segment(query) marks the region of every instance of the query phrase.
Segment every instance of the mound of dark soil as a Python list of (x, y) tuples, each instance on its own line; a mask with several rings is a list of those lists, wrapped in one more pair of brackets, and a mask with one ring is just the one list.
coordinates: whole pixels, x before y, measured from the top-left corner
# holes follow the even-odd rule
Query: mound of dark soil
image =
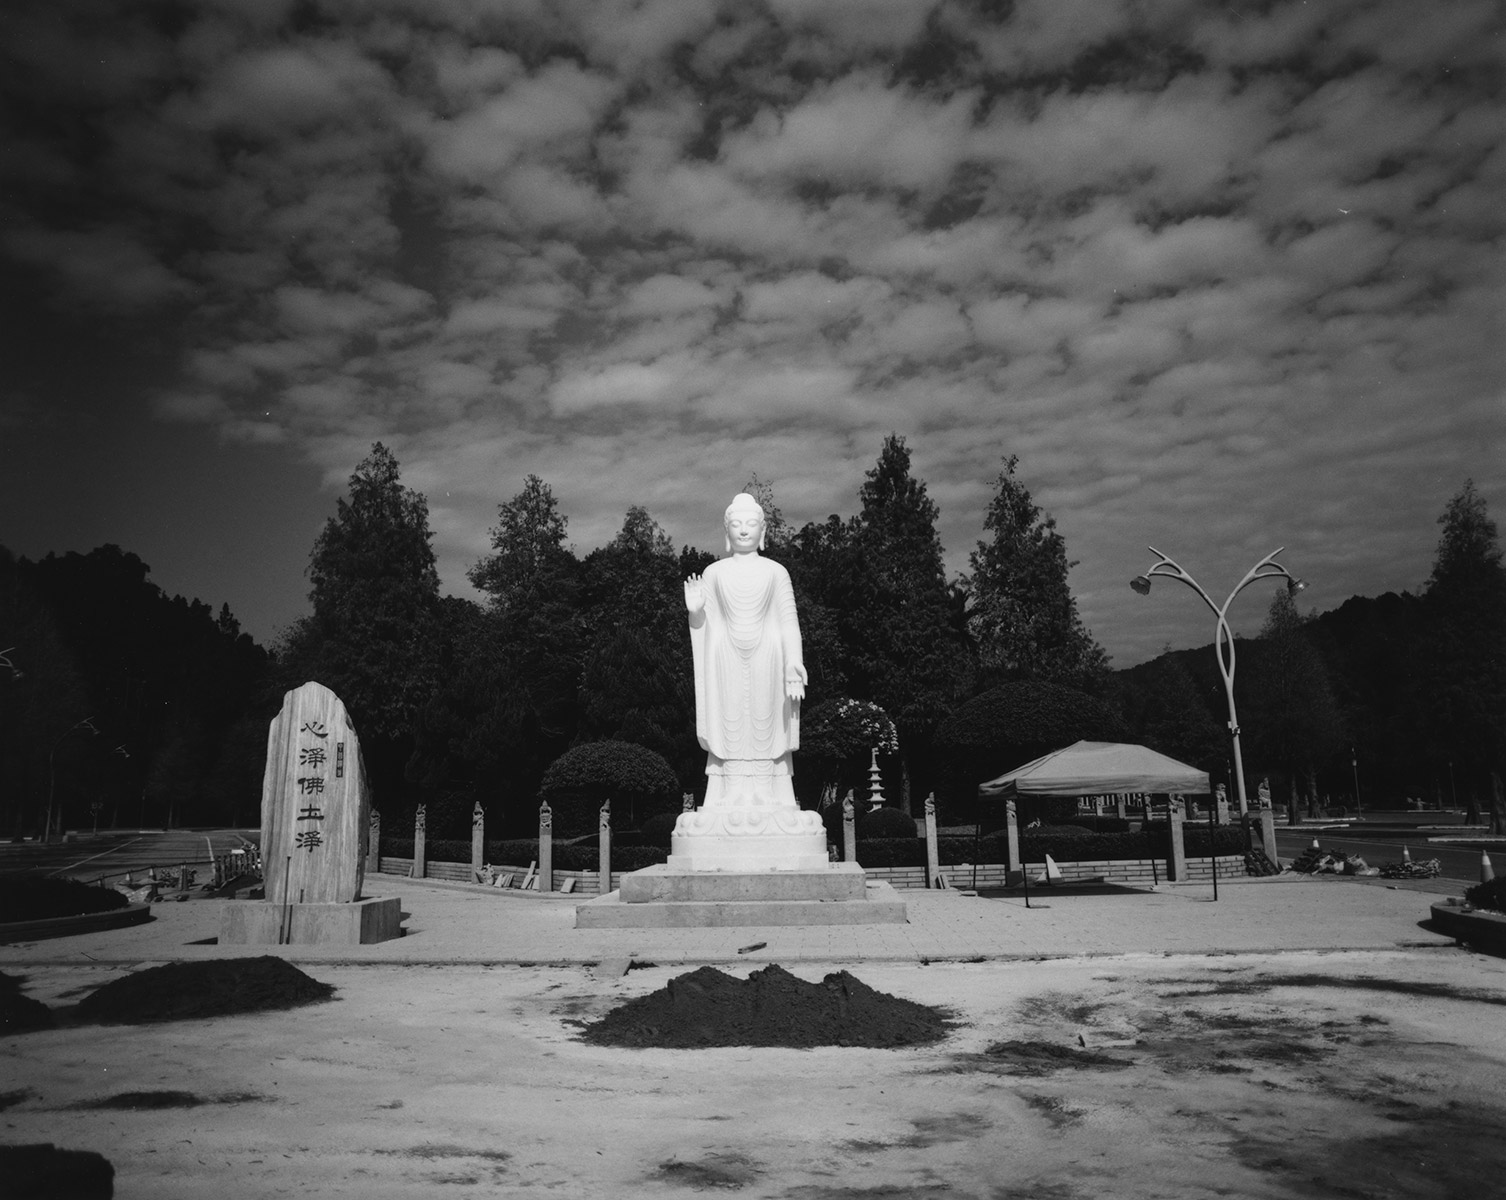
[(774, 963), (742, 980), (706, 966), (671, 980), (662, 989), (626, 1002), (584, 1029), (582, 1039), (597, 1046), (685, 1048), (731, 1046), (806, 1048), (829, 1045), (886, 1048), (932, 1043), (945, 1037), (949, 1027), (948, 1015), (942, 1010), (878, 992), (844, 971), (828, 974), (819, 984), (803, 981)]
[(335, 990), (332, 986), (315, 980), (284, 960), (273, 956), (174, 963), (134, 973), (102, 986), (79, 1003), (77, 1015), (82, 1020), (104, 1023), (142, 1023), (201, 1018), (282, 1009), (327, 1000)]
[(14, 981), (0, 975), (0, 1035), (12, 1034), (52, 1028), (56, 1022), (48, 1006), (30, 997), (24, 996), (13, 986)]
[(114, 1168), (104, 1157), (95, 1152), (59, 1149), (50, 1143), (0, 1147), (0, 1176), (6, 1180), (6, 1195), (14, 1200), (54, 1200), (58, 1197), (68, 1197), (72, 1200), (106, 1200), (113, 1195)]
[(109, 911), (127, 906), (129, 902), (125, 896), (115, 890), (89, 885), (70, 879), (27, 876), (0, 876), (0, 924), (39, 920)]

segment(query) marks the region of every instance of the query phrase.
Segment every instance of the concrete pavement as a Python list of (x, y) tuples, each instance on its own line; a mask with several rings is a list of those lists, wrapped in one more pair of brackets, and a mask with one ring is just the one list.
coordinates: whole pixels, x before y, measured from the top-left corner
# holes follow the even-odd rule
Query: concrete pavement
[(903, 925), (673, 929), (575, 929), (573, 896), (546, 896), (382, 875), (368, 876), (364, 894), (401, 898), (406, 936), (376, 945), (218, 946), (219, 901), (202, 899), (154, 904), (152, 922), (129, 928), (0, 946), (0, 968), (45, 965), (122, 965), (275, 953), (295, 963), (406, 964), (577, 964), (653, 962), (663, 965), (744, 962), (906, 962), (1030, 960), (1128, 954), (1213, 954), (1446, 947), (1453, 941), (1420, 927), (1438, 893), (1453, 894), (1458, 886), (1430, 881), (1395, 882), (1286, 875), (1265, 879), (1243, 878), (1221, 882), (1216, 903), (1209, 883), (1140, 888), (1031, 889), (1029, 908), (1022, 893), (970, 895), (955, 891), (902, 891), (910, 919)]

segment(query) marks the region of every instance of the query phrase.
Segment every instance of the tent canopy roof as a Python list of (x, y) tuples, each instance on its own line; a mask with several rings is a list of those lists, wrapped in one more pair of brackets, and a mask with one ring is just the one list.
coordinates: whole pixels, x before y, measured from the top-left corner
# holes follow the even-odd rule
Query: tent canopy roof
[(980, 795), (1079, 796), (1119, 793), (1162, 793), (1205, 794), (1210, 791), (1208, 774), (1139, 744), (1080, 741), (1061, 750), (1057, 750), (979, 786)]

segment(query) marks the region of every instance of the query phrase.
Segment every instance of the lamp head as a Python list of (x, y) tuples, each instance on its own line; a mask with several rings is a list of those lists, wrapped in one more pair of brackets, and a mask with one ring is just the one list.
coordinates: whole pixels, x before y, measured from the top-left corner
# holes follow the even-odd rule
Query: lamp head
[(1151, 586), (1151, 581), (1146, 575), (1139, 575), (1130, 581), (1130, 585), (1133, 590), (1139, 594), (1144, 595), (1150, 594)]
[(1307, 583), (1299, 578), (1292, 578), (1288, 584), (1288, 591), (1293, 595), (1305, 590), (1308, 586)]

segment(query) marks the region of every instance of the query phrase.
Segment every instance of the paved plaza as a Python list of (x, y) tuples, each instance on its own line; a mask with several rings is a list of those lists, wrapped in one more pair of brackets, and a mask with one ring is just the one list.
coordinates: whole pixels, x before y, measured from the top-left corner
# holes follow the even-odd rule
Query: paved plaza
[[(146, 925), (0, 947), (0, 968), (40, 1001), (63, 1008), (105, 983), (161, 962), (278, 953), (335, 990), (334, 1001), (290, 1010), (132, 1026), (73, 1025), (1, 1039), (4, 1144), (46, 1143), (103, 1154), (114, 1167), (117, 1200), (194, 1200), (211, 1194), (239, 1197), (657, 1197), (728, 1191), (759, 1200), (1047, 1200), (1368, 1197), (1425, 1200), (1496, 1194), (1506, 1170), (1498, 1080), (1506, 1069), (1506, 960), (1473, 953), (1422, 927), (1431, 901), (1454, 885), (1290, 876), (1207, 885), (1032, 890), (1031, 898), (905, 891), (909, 924), (861, 927), (575, 930), (573, 900), (376, 875), (366, 891), (402, 899), (407, 937), (371, 946), (218, 947), (218, 901), (160, 902)], [(773, 961), (812, 983), (841, 968), (883, 993), (942, 1008), (955, 1023), (943, 1042), (901, 1049), (621, 1049), (580, 1041), (580, 1026), (704, 963), (743, 976)], [(1060, 1069), (1020, 1070), (999, 1052), (1019, 1044), (1065, 1056)]]
[[(405, 937), (365, 946), (293, 945), (270, 948), (294, 962), (435, 963), (590, 963), (626, 959), (685, 964), (749, 961), (812, 962), (1024, 960), (1132, 953), (1209, 954), (1411, 948), (1451, 944), (1448, 939), (1419, 927), (1437, 893), (1457, 892), (1457, 885), (1425, 881), (1390, 882), (1288, 875), (1223, 881), (1215, 901), (1211, 884), (1162, 885), (1157, 889), (1107, 886), (1031, 889), (1028, 901), (1023, 893), (971, 895), (955, 890), (902, 890), (909, 920), (904, 925), (642, 929), (575, 929), (577, 899), (381, 875), (367, 876), (364, 894), (402, 900)], [(219, 901), (193, 899), (155, 904), (151, 923), (119, 930), (0, 946), (0, 964), (117, 963), (198, 959), (267, 953), (267, 946), (217, 946)]]

